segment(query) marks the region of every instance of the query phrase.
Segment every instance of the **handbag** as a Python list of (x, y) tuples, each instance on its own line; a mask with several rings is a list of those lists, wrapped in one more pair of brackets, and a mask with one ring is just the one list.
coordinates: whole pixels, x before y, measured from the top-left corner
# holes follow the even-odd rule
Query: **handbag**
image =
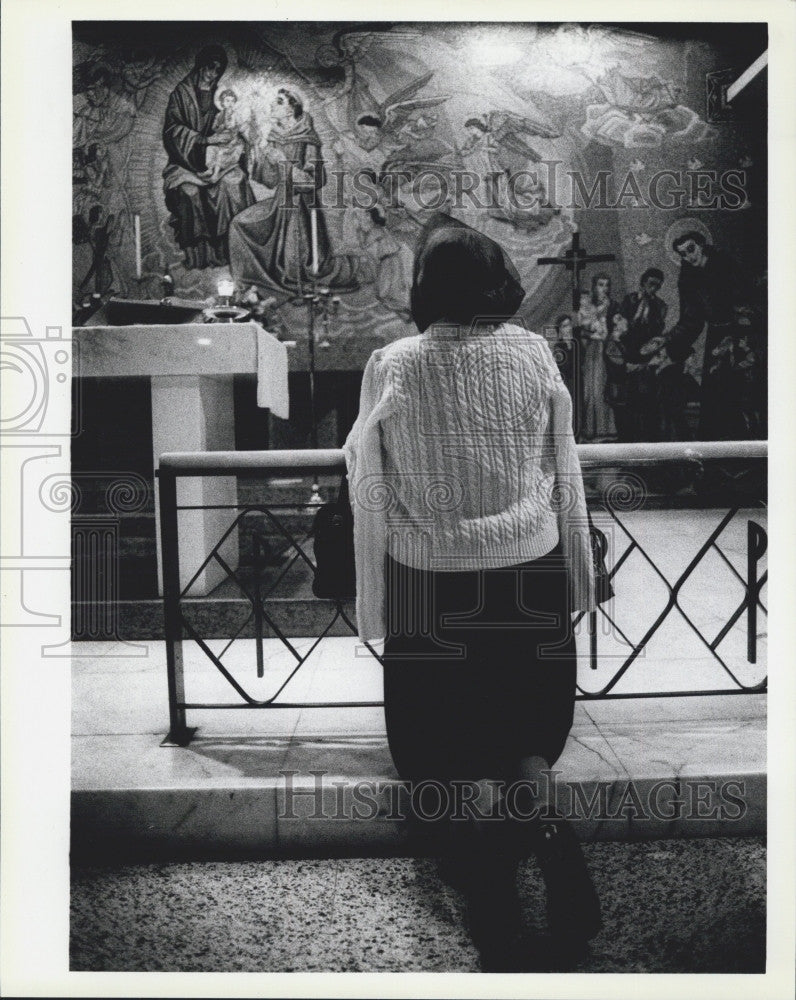
[(608, 545), (607, 538), (604, 532), (592, 522), (591, 515), (587, 512), (594, 570), (595, 598), (598, 604), (605, 603), (614, 596), (614, 591), (605, 561)]
[[(316, 513), (312, 530), (315, 565), (312, 589), (314, 596), (322, 599), (345, 601), (353, 600), (356, 595), (356, 575), (354, 549), (354, 523), (349, 497), (348, 479), (345, 473), (341, 478), (337, 499), (321, 505)], [(615, 595), (605, 560), (608, 546), (606, 534), (592, 522), (591, 515), (587, 512), (594, 570), (595, 596), (597, 603), (605, 603)]]
[(356, 577), (354, 551), (354, 523), (349, 498), (348, 479), (344, 473), (341, 480), (337, 498), (320, 506), (315, 515), (312, 530), (315, 565), (312, 589), (314, 596), (323, 599), (342, 601), (353, 600), (356, 595)]

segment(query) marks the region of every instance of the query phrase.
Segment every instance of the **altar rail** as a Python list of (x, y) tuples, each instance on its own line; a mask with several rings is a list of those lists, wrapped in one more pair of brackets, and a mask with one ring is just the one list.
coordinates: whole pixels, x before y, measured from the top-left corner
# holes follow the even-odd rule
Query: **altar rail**
[[(633, 475), (627, 469), (659, 467), (672, 463), (687, 463), (697, 479), (716, 461), (764, 462), (767, 457), (767, 441), (580, 445), (577, 450), (585, 476), (599, 469), (621, 469), (614, 492), (607, 488), (600, 507), (628, 540), (627, 548), (608, 566), (612, 580), (633, 551), (638, 551), (662, 581), (669, 596), (663, 608), (639, 641), (632, 642), (609, 613), (610, 603), (588, 614), (589, 665), (596, 670), (598, 657), (598, 616), (602, 617), (630, 650), (606, 684), (597, 691), (577, 691), (580, 700), (759, 693), (767, 690), (767, 677), (753, 684), (744, 684), (722, 658), (717, 648), (742, 615), (746, 614), (747, 662), (756, 663), (758, 611), (767, 612), (759, 596), (768, 574), (757, 570), (767, 546), (766, 529), (756, 521), (748, 518), (746, 534), (746, 573), (744, 578), (716, 542), (741, 508), (763, 507), (762, 501), (735, 500), (677, 578), (670, 581), (629, 530), (622, 517), (632, 506)], [(331, 449), (286, 451), (171, 453), (161, 456), (158, 472), (164, 591), (164, 607), (170, 725), (164, 745), (187, 745), (196, 730), (187, 725), (187, 711), (195, 709), (378, 707), (383, 702), (292, 702), (279, 700), (280, 694), (335, 624), (341, 620), (354, 636), (357, 630), (343, 604), (327, 600), (332, 617), (303, 656), (270, 616), (264, 604), (296, 561), (303, 560), (309, 571), (315, 567), (304, 549), (312, 535), (297, 540), (279, 518), (285, 509), (314, 509), (318, 504), (253, 504), (229, 508), (238, 511), (227, 530), (204, 560), (195, 577), (214, 559), (250, 602), (251, 611), (245, 625), (254, 620), (257, 677), (263, 677), (263, 630), (265, 625), (285, 645), (297, 663), (272, 696), (262, 701), (251, 696), (222, 660), (243, 626), (217, 655), (183, 613), (183, 600), (192, 583), (181, 589), (177, 525), (180, 508), (177, 503), (177, 478), (230, 475), (266, 478), (341, 474), (345, 468), (342, 450)], [(658, 691), (631, 694), (613, 692), (616, 685), (675, 608), (733, 682), (729, 689)], [(710, 550), (716, 551), (743, 587), (744, 598), (713, 639), (706, 638), (679, 603), (680, 590)], [(264, 594), (257, 543), (255, 547), (254, 583), (245, 587), (237, 571), (226, 565), (219, 551), (225, 539), (253, 512), (264, 516), (293, 552), (289, 562)], [(185, 701), (182, 637), (193, 639), (239, 697), (239, 701), (218, 703)], [(378, 660), (378, 656), (369, 643), (363, 643)], [(581, 613), (574, 618), (576, 626), (585, 615)]]

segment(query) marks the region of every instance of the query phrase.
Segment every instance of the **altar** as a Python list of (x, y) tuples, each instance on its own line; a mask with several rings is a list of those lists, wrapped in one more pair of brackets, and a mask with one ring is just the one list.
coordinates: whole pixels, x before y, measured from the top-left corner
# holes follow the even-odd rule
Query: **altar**
[[(286, 417), (288, 348), (256, 324), (199, 324), (168, 326), (85, 326), (72, 330), (78, 367), (76, 378), (148, 377), (151, 383), (152, 429), (152, 452), (155, 470), (162, 453), (180, 451), (235, 450), (233, 391), (234, 375), (258, 372), (258, 345), (268, 344), (268, 362), (260, 365), (258, 392), (265, 404), (277, 401)], [(229, 525), (229, 511), (220, 509), (191, 509), (180, 512), (179, 543), (181, 552), (207, 553)], [(236, 479), (232, 476), (179, 481), (178, 505), (197, 508), (237, 505)], [(223, 577), (223, 570), (213, 561), (199, 575), (188, 593), (192, 596), (207, 595)], [(233, 569), (238, 565), (238, 538), (233, 531), (220, 553)], [(156, 476), (155, 491), (158, 585), (162, 594), (161, 546)], [(185, 560), (181, 585), (185, 588), (194, 572)]]

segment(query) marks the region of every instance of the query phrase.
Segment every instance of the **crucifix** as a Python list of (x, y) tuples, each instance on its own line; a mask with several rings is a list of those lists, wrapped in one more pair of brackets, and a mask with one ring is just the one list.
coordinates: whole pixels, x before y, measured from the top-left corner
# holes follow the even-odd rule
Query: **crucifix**
[(579, 305), (578, 297), (580, 290), (580, 272), (586, 264), (593, 263), (615, 261), (617, 257), (611, 253), (595, 254), (589, 255), (585, 249), (580, 247), (580, 234), (577, 230), (573, 233), (571, 247), (566, 250), (563, 257), (542, 257), (537, 259), (537, 264), (560, 264), (565, 266), (572, 276), (572, 309), (577, 309)]

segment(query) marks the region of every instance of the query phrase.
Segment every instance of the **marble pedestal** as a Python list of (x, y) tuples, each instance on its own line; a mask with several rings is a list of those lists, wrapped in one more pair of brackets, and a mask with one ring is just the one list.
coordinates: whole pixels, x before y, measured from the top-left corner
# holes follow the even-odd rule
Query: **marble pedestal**
[[(173, 451), (209, 451), (234, 450), (233, 377), (193, 376), (152, 377), (153, 452), (156, 469), (160, 454)], [(178, 539), (180, 558), (180, 581), (183, 588), (188, 584), (207, 555), (227, 529), (235, 511), (227, 509), (197, 510), (181, 510), (178, 519)], [(179, 506), (201, 507), (237, 504), (236, 478), (222, 477), (178, 479), (177, 500)], [(212, 560), (199, 575), (189, 591), (190, 596), (207, 596), (226, 576), (217, 561)], [(163, 575), (159, 509), (159, 483), (155, 478), (158, 593), (163, 594)], [(220, 549), (220, 555), (233, 569), (237, 568), (239, 559), (238, 533), (233, 531)]]

